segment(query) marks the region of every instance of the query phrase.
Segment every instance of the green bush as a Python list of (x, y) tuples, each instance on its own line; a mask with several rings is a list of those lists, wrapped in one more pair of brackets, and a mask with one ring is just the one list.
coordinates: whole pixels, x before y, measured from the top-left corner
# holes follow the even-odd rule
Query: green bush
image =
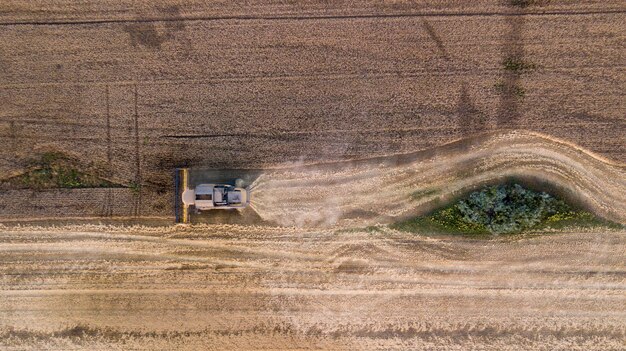
[(544, 192), (537, 192), (523, 188), (518, 184), (505, 184), (507, 185), (492, 186), (470, 194), (467, 199), (459, 201), (452, 207), (458, 211), (457, 222), (483, 226), (491, 233), (506, 233), (519, 232), (534, 226), (551, 216), (569, 210), (568, 206), (563, 202)]
[(588, 212), (574, 209), (563, 201), (555, 198), (544, 192), (539, 192), (527, 189), (518, 184), (503, 184), (486, 187), (470, 194), (465, 198), (445, 208), (440, 209), (425, 217), (419, 217), (406, 221), (394, 224), (390, 227), (395, 229), (412, 232), (424, 232), (451, 234), (462, 234), (476, 236), (488, 234), (501, 234), (518, 233), (533, 228), (562, 228), (568, 226), (586, 227), (601, 226), (615, 227), (619, 225), (596, 217)]

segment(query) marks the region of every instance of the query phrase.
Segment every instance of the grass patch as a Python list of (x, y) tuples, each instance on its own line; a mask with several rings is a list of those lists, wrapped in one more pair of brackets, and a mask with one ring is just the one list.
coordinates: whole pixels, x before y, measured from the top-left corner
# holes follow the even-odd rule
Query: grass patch
[(130, 183), (128, 187), (134, 194), (139, 194), (141, 191), (142, 185), (139, 183), (133, 181), (133, 182)]
[(519, 58), (510, 57), (503, 60), (502, 65), (505, 70), (510, 71), (517, 73), (521, 73), (525, 71), (531, 70), (536, 68), (536, 65), (533, 63), (524, 61)]
[(568, 228), (599, 228), (622, 229), (626, 229), (626, 226), (604, 219), (598, 217), (589, 212), (581, 210), (574, 211), (558, 213), (549, 217), (544, 221), (535, 226), (533, 229), (555, 229), (560, 230)]
[(370, 225), (372, 226), (353, 228), (349, 228), (339, 229), (335, 231), (335, 234), (348, 233), (361, 233), (366, 232), (364, 233), (372, 234), (380, 232), (382, 232), (384, 227), (377, 225)]
[(7, 185), (18, 188), (46, 189), (47, 188), (82, 188), (105, 187), (115, 187), (117, 185), (93, 175), (87, 174), (78, 170), (75, 166), (75, 162), (68, 157), (61, 153), (55, 152), (49, 152), (41, 155), (40, 158), (32, 162), (33, 170), (22, 175), (5, 181)]
[(439, 193), (440, 191), (439, 189), (433, 188), (429, 188), (431, 189), (427, 189), (416, 191), (411, 194), (411, 198), (415, 200), (417, 200), (434, 195)]
[(418, 217), (408, 220), (396, 223), (390, 225), (390, 228), (405, 232), (441, 235), (461, 235), (469, 237), (477, 237), (481, 238), (486, 237), (491, 237), (490, 233), (485, 230), (480, 230), (464, 231), (460, 228), (457, 228), (453, 226), (444, 225), (434, 218), (430, 216)]
[(527, 189), (516, 183), (508, 183), (495, 186), (489, 186), (470, 194), (466, 197), (447, 207), (435, 211), (428, 215), (393, 224), (389, 227), (398, 230), (415, 233), (448, 234), (476, 237), (489, 237), (502, 234), (516, 234), (533, 229), (562, 229), (567, 227), (588, 228), (593, 227), (624, 228), (624, 226), (599, 218), (588, 212), (573, 207), (545, 192), (539, 192)]
[(370, 234), (371, 234), (383, 231), (382, 230), (382, 228), (378, 226), (368, 226), (364, 228), (364, 231)]

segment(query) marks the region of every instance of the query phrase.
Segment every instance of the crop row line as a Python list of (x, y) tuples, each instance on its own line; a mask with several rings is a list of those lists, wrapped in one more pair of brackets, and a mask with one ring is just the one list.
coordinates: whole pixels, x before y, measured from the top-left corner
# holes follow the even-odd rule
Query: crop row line
[(561, 11), (525, 11), (495, 12), (453, 13), (437, 13), (433, 12), (411, 13), (381, 14), (325, 15), (289, 16), (291, 15), (275, 16), (252, 15), (212, 16), (201, 16), (177, 17), (173, 18), (163, 17), (129, 19), (101, 19), (66, 21), (24, 21), (6, 22), (0, 23), (0, 26), (66, 25), (90, 25), (124, 23), (180, 22), (187, 21), (248, 21), (252, 20), (269, 21), (298, 21), (321, 20), (347, 20), (370, 19), (416, 18), (423, 17), (488, 17), (511, 16), (578, 16), (604, 14), (626, 14), (626, 9), (616, 9), (612, 10)]

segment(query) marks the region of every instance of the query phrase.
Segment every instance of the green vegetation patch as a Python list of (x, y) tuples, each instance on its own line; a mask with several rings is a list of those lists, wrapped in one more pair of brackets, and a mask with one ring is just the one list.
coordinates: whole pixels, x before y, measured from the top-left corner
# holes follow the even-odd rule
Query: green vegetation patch
[(539, 229), (552, 228), (559, 229), (567, 227), (593, 227), (604, 226), (621, 228), (622, 226), (599, 218), (588, 212), (576, 209), (547, 193), (527, 189), (518, 184), (511, 183), (486, 187), (470, 194), (465, 198), (447, 207), (436, 211), (425, 217), (419, 217), (391, 225), (395, 229), (411, 232), (426, 232), (436, 234), (459, 234), (471, 236), (489, 236), (499, 234), (511, 234), (523, 232), (534, 228)]
[(591, 228), (604, 227), (614, 229), (624, 229), (626, 226), (600, 218), (589, 212), (583, 211), (570, 211), (568, 212), (556, 213), (534, 227), (534, 229), (553, 229), (576, 228)]
[(522, 73), (520, 72), (531, 70), (536, 68), (535, 64), (531, 62), (527, 62), (519, 58), (510, 57), (503, 60), (502, 65), (505, 70), (510, 71), (517, 73)]
[(440, 193), (440, 189), (431, 188), (430, 189), (426, 189), (413, 192), (411, 195), (412, 199), (417, 200), (424, 198), (426, 198), (437, 194)]
[(10, 188), (28, 188), (35, 189), (58, 188), (81, 188), (104, 187), (115, 187), (119, 185), (110, 182), (93, 175), (87, 174), (78, 170), (71, 159), (63, 154), (54, 152), (44, 153), (39, 159), (33, 161), (33, 170), (19, 176), (6, 180), (3, 185)]
[(130, 183), (128, 187), (134, 194), (139, 194), (141, 191), (142, 185), (139, 183), (134, 181)]
[(339, 229), (335, 231), (335, 234), (346, 233), (360, 233), (364, 232), (370, 234), (378, 233), (383, 231), (383, 227), (382, 227), (378, 225), (371, 225), (371, 226), (355, 228), (351, 228)]
[(541, 5), (548, 2), (548, 0), (510, 0), (510, 5), (513, 6), (522, 8), (526, 8), (530, 6), (537, 5)]

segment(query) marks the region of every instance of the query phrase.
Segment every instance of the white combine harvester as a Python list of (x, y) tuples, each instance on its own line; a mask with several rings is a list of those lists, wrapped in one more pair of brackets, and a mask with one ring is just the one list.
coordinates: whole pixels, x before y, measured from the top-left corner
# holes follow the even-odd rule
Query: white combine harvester
[(244, 186), (244, 182), (241, 178), (233, 182), (227, 181), (223, 182), (219, 181), (203, 183), (194, 186), (190, 186), (190, 170), (187, 168), (180, 168), (176, 170), (174, 179), (176, 196), (175, 205), (175, 214), (177, 223), (188, 223), (190, 219), (189, 214), (190, 211), (196, 212), (223, 209), (229, 209), (240, 210), (246, 208), (250, 203), (250, 186)]
[(185, 188), (182, 194), (182, 200), (185, 207), (194, 206), (195, 210), (202, 211), (216, 209), (239, 209), (244, 208), (250, 203), (250, 192), (249, 188), (240, 187), (227, 184), (200, 184), (193, 189)]

